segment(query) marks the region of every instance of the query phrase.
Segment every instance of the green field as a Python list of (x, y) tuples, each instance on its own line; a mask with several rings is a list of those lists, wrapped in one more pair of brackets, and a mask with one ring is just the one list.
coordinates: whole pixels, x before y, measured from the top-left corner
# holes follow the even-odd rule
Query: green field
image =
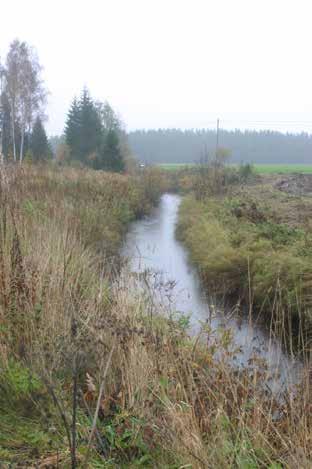
[[(255, 164), (254, 167), (256, 172), (260, 174), (279, 174), (300, 173), (312, 173), (312, 165), (304, 164)], [(180, 169), (190, 168), (196, 164), (189, 163), (187, 164), (181, 163), (173, 163), (171, 164), (160, 164), (159, 166), (164, 169), (172, 171)]]
[(311, 165), (303, 164), (255, 164), (254, 167), (257, 173), (266, 174), (279, 174), (300, 173), (312, 173), (312, 163)]

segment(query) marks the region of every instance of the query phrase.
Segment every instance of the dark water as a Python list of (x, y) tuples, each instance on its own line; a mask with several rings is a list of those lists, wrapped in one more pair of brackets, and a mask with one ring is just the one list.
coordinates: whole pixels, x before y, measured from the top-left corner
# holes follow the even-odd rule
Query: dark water
[(278, 341), (271, 337), (268, 329), (262, 324), (256, 324), (247, 317), (219, 310), (214, 307), (201, 286), (199, 278), (195, 268), (189, 264), (187, 250), (175, 237), (175, 228), (181, 196), (166, 193), (161, 199), (160, 203), (151, 216), (132, 224), (122, 253), (130, 259), (130, 267), (133, 272), (141, 273), (148, 271), (153, 283), (154, 300), (167, 311), (178, 311), (184, 314), (190, 315), (190, 334), (196, 334), (200, 329), (202, 323), (211, 325), (214, 330), (221, 331), (225, 328), (230, 329), (235, 346), (239, 347), (238, 361), (241, 366), (246, 366), (252, 356), (256, 353), (267, 360), (272, 371), (280, 375), (279, 381), (296, 382), (301, 368), (299, 362), (289, 357), (283, 350)]

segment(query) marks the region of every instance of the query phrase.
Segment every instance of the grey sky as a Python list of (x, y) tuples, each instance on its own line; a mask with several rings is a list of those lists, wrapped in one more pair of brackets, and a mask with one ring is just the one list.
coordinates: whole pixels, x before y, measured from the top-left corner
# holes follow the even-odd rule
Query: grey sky
[(312, 131), (312, 71), (311, 60), (312, 30), (311, 26), (312, 0), (88, 0), (44, 0), (11, 0), (7, 2), (1, 0), (0, 56), (4, 56), (11, 41), (17, 37), (35, 46), (44, 69), (44, 77), (50, 92), (48, 111), (49, 119), (47, 126), (49, 133), (60, 133), (63, 129), (66, 112), (73, 97), (86, 84), (94, 97), (102, 100), (107, 99), (121, 115), (128, 129), (158, 127), (212, 127), (218, 115), (224, 127), (273, 128), (281, 130)]

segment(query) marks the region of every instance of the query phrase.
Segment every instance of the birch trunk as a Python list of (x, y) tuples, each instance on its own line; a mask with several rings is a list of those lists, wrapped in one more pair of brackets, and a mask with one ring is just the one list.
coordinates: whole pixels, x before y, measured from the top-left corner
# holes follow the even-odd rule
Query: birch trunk
[(3, 164), (4, 162), (3, 148), (2, 139), (3, 138), (2, 129), (0, 131), (0, 163)]
[(20, 154), (19, 162), (22, 163), (23, 159), (24, 143), (24, 138), (25, 132), (24, 127), (22, 128), (21, 137)]
[(12, 130), (13, 148), (13, 154), (14, 162), (16, 162), (16, 149), (15, 132), (15, 116), (13, 103), (11, 103), (11, 118)]

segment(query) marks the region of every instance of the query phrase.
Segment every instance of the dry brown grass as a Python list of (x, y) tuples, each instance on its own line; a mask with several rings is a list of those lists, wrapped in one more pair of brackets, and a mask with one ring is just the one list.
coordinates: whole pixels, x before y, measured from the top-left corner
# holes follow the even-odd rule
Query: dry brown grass
[[(134, 467), (139, 464), (144, 467), (174, 468), (181, 467), (206, 468), (310, 467), (312, 462), (311, 445), (312, 432), (310, 383), (308, 373), (294, 396), (286, 389), (283, 398), (278, 400), (262, 386), (267, 372), (254, 366), (241, 372), (231, 365), (232, 351), (222, 336), (214, 338), (209, 331), (203, 332), (202, 341), (191, 340), (175, 322), (157, 316), (151, 317), (149, 300), (137, 283), (137, 279), (125, 270), (112, 281), (112, 260), (129, 218), (148, 210), (147, 205), (156, 200), (160, 185), (157, 174), (149, 174), (139, 179), (83, 171), (34, 168), (9, 169), (1, 174), (0, 239), (0, 277), (1, 299), (0, 314), (3, 330), (0, 347), (2, 372), (6, 373), (12, 366), (12, 358), (48, 385), (46, 391), (29, 389), (18, 396), (12, 396), (15, 429), (0, 430), (0, 454), (4, 460), (31, 466), (35, 461), (56, 460), (56, 453), (65, 468), (70, 463), (64, 424), (57, 410), (51, 410), (52, 388), (69, 424), (71, 419), (71, 402), (73, 379), (73, 359), (78, 360), (78, 385), (80, 392), (78, 402), (78, 462), (83, 461), (92, 424), (92, 419), (107, 360), (115, 343), (111, 364), (106, 375), (89, 467)], [(32, 441), (16, 447), (19, 436), (18, 430), (24, 423), (23, 408), (26, 404), (32, 419), (40, 409), (40, 443), (35, 454)], [(56, 426), (56, 437), (51, 450), (43, 437), (52, 425)], [(0, 400), (1, 410), (5, 413), (10, 404), (8, 397), (6, 403)], [(216, 352), (221, 350), (223, 359), (217, 358)], [(99, 262), (99, 252), (106, 256)]]

